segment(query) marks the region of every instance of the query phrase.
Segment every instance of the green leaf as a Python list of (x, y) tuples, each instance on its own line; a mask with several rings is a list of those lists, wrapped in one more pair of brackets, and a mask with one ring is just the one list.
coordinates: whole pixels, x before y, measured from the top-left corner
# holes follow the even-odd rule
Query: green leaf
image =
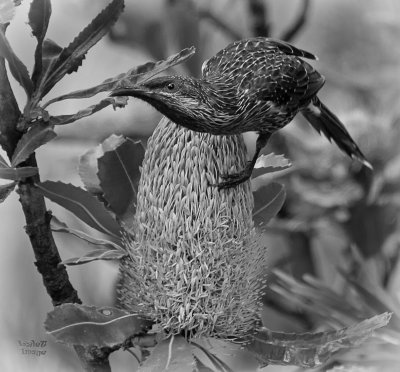
[(44, 107), (56, 102), (67, 99), (88, 98), (93, 96), (101, 92), (111, 91), (115, 89), (147, 80), (159, 73), (173, 66), (183, 62), (192, 56), (195, 52), (195, 48), (191, 47), (183, 50), (180, 52), (167, 58), (168, 59), (155, 62), (148, 62), (145, 64), (132, 68), (128, 72), (120, 74), (115, 77), (107, 79), (100, 84), (90, 88), (79, 90), (66, 94), (62, 95), (50, 100), (44, 104)]
[(24, 89), (28, 97), (32, 96), (33, 90), (33, 84), (29, 76), (28, 70), (21, 60), (16, 56), (11, 47), (8, 41), (2, 28), (0, 30), (0, 56), (4, 57), (8, 62), (10, 70), (13, 76), (16, 80)]
[(121, 99), (114, 99), (113, 97), (109, 97), (102, 100), (98, 103), (90, 106), (82, 110), (81, 110), (74, 114), (70, 115), (50, 116), (50, 123), (53, 125), (63, 125), (71, 123), (83, 118), (91, 115), (97, 112), (110, 105), (112, 105), (114, 109), (117, 107), (124, 107), (128, 101), (128, 97), (116, 97)]
[(57, 232), (63, 232), (68, 233), (77, 237), (85, 241), (90, 244), (97, 246), (102, 246), (98, 249), (113, 250), (118, 251), (123, 249), (121, 245), (123, 244), (118, 239), (116, 243), (110, 240), (97, 238), (93, 237), (82, 231), (70, 228), (64, 223), (59, 220), (53, 215), (50, 224), (52, 231)]
[(54, 64), (52, 64), (51, 69), (45, 80), (41, 89), (40, 96), (42, 97), (48, 93), (52, 87), (66, 75), (76, 71), (80, 67), (85, 56), (89, 49), (95, 45), (107, 33), (109, 29), (117, 20), (124, 7), (124, 0), (113, 0), (106, 8), (95, 17), (92, 21), (67, 47), (62, 50)]
[(73, 213), (84, 222), (93, 228), (99, 231), (119, 239), (120, 237), (120, 227), (112, 216), (98, 200), (88, 192), (78, 187), (60, 182), (46, 181), (36, 185), (42, 194), (49, 199), (65, 208)]
[(11, 183), (0, 185), (0, 203), (4, 202), (5, 200), (14, 189), (16, 184), (16, 182), (11, 182)]
[(22, 136), (17, 145), (11, 160), (11, 165), (15, 166), (19, 164), (25, 160), (38, 148), (56, 137), (56, 133), (54, 132), (52, 127), (42, 121), (35, 124)]
[(109, 307), (100, 307), (72, 304), (63, 304), (47, 314), (47, 317), (44, 325), (47, 333), (55, 337), (58, 342), (73, 345), (104, 347), (116, 347), (121, 346), (130, 338), (147, 330), (151, 327), (152, 322), (138, 314), (132, 314), (120, 309)]
[(301, 334), (274, 332), (262, 327), (257, 334), (249, 336), (250, 342), (246, 345), (246, 349), (253, 353), (261, 363), (288, 365), (294, 365), (306, 368), (312, 368), (326, 363), (331, 357), (334, 354), (340, 350), (358, 346), (370, 337), (374, 331), (387, 325), (391, 317), (391, 313), (384, 313), (362, 321), (352, 326), (337, 330), (314, 333), (305, 333)]
[(137, 191), (140, 178), (140, 170), (144, 157), (144, 151), (143, 147), (139, 141), (135, 142), (129, 139), (125, 139), (122, 143), (118, 144), (116, 147), (105, 152), (103, 156), (98, 159), (98, 176), (100, 180), (100, 185), (102, 190), (111, 210), (121, 219), (129, 210), (129, 214), (133, 215), (136, 208)]
[(19, 181), (20, 180), (36, 175), (38, 172), (38, 168), (34, 167), (24, 167), (14, 168), (10, 167), (8, 168), (0, 168), (0, 178)]
[(254, 197), (254, 206), (253, 219), (256, 226), (264, 226), (278, 213), (282, 206), (284, 202), (286, 197), (286, 193), (282, 184), (276, 183), (270, 183), (270, 184), (263, 186), (253, 193)]
[(31, 4), (30, 9), (28, 16), (29, 20), (29, 24), (32, 30), (33, 35), (37, 38), (37, 45), (35, 51), (35, 58), (34, 67), (32, 75), (32, 80), (35, 87), (36, 88), (39, 79), (42, 71), (42, 47), (43, 43), (47, 30), (52, 9), (50, 0), (33, 0)]
[(139, 369), (138, 372), (157, 372), (161, 371), (166, 372), (182, 372), (193, 371), (195, 367), (195, 360), (191, 352), (191, 348), (188, 342), (181, 336), (173, 336), (158, 343), (150, 355)]
[(267, 155), (262, 155), (257, 159), (252, 175), (253, 179), (261, 175), (265, 174), (284, 170), (289, 168), (292, 166), (291, 162), (282, 155), (275, 155), (274, 153), (270, 153)]

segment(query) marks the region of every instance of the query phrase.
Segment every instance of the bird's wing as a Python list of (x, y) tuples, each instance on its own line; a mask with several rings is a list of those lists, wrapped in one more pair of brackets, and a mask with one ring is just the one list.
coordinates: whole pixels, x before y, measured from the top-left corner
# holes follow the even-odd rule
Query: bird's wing
[(202, 66), (202, 76), (206, 78), (209, 75), (217, 74), (224, 71), (231, 69), (233, 64), (236, 67), (240, 67), (241, 64), (255, 58), (267, 57), (272, 54), (277, 53), (316, 60), (318, 59), (314, 54), (298, 48), (286, 42), (270, 38), (258, 37), (254, 38), (246, 39), (231, 43), (225, 48), (220, 51), (214, 56), (204, 62)]
[(270, 38), (255, 38), (255, 40), (260, 40), (260, 42), (266, 44), (267, 47), (272, 48), (276, 48), (287, 55), (291, 55), (308, 59), (314, 60), (318, 60), (317, 56), (311, 53), (304, 50), (298, 48), (284, 41), (279, 40)]
[(241, 88), (254, 93), (255, 99), (263, 101), (271, 101), (275, 104), (281, 106), (287, 106), (300, 107), (306, 105), (317, 93), (325, 83), (325, 78), (321, 75), (309, 64), (297, 58), (289, 58), (277, 59), (265, 68), (262, 68), (247, 81), (241, 84)]

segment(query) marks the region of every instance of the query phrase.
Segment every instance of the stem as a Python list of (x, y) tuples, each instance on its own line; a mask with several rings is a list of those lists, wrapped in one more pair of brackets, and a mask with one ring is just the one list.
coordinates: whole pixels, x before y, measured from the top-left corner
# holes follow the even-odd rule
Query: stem
[[(18, 190), (20, 197), (20, 201), (25, 216), (26, 224), (25, 230), (31, 242), (36, 260), (35, 264), (39, 272), (42, 276), (43, 282), (54, 306), (60, 305), (64, 303), (81, 303), (76, 291), (70, 282), (65, 266), (60, 265), (61, 259), (50, 228), (51, 213), (46, 210), (44, 198), (37, 190), (34, 185), (34, 182), (41, 182), (38, 175), (20, 182)], [(28, 160), (23, 165), (37, 167), (35, 156), (33, 153)]]

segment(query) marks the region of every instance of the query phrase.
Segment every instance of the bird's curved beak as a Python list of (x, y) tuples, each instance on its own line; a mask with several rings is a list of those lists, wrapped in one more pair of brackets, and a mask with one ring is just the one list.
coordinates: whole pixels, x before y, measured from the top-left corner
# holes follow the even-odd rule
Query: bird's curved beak
[(132, 87), (126, 88), (119, 88), (112, 91), (109, 95), (110, 97), (123, 96), (130, 96), (139, 98), (146, 97), (150, 96), (153, 92), (143, 85), (137, 85)]

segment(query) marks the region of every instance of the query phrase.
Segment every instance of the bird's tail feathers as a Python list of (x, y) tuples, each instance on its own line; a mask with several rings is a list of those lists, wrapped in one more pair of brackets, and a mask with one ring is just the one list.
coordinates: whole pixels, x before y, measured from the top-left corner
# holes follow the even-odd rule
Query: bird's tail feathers
[(320, 133), (322, 132), (330, 141), (334, 141), (340, 149), (352, 158), (356, 159), (369, 168), (372, 169), (372, 165), (367, 160), (344, 126), (336, 115), (331, 112), (315, 95), (310, 103), (306, 108), (301, 111), (303, 115), (316, 130)]

